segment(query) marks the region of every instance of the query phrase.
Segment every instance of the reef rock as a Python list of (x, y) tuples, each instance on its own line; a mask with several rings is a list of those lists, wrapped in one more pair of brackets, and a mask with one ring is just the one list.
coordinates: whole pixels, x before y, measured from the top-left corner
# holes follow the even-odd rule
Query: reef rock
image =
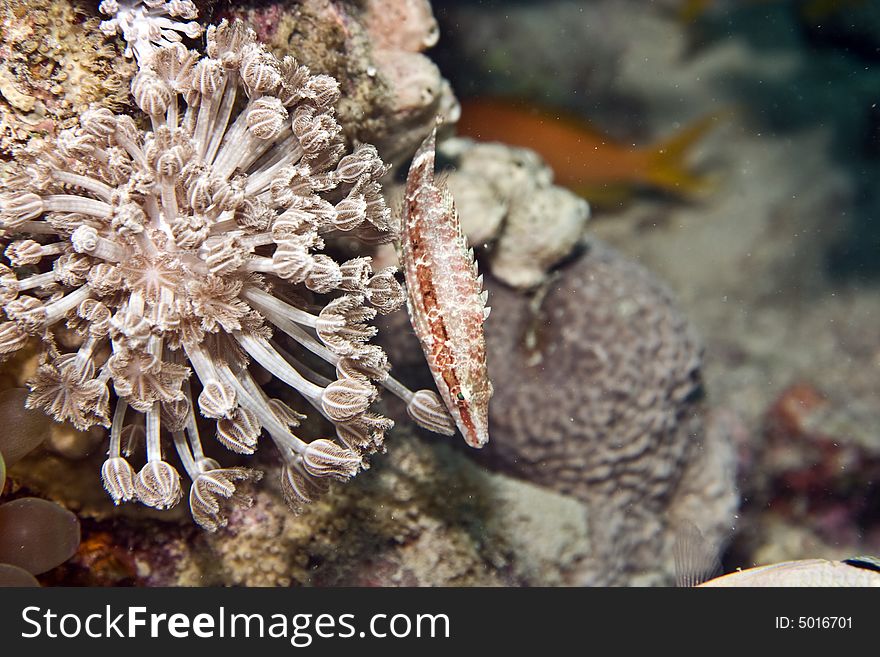
[(476, 143), (468, 139), (449, 139), (442, 144), (441, 154), (455, 164), (455, 169), (448, 174), (447, 183), (455, 199), (463, 229), (472, 245), (478, 246), (492, 244), (489, 250), (489, 265), (493, 274), (502, 281), (517, 288), (531, 288), (541, 283), (551, 268), (570, 254), (582, 237), (585, 224), (589, 216), (589, 206), (586, 201), (569, 191), (552, 184), (552, 173), (536, 153), (528, 149), (510, 147), (499, 143)]
[(279, 55), (293, 53), (315, 73), (327, 74), (339, 80), (344, 96), (337, 108), (339, 119), (350, 141), (375, 144), (386, 162), (399, 166), (407, 160), (432, 129), (438, 116), (446, 123), (455, 123), (459, 114), (458, 101), (437, 67), (422, 51), (436, 43), (440, 34), (427, 0), (371, 0), (364, 2), (353, 0), (276, 0), (268, 2), (248, 0), (218, 8), (218, 16), (241, 18), (254, 27), (260, 39)]
[(31, 137), (56, 131), (69, 126), (81, 112), (92, 104), (117, 110), (129, 104), (127, 79), (134, 73), (133, 66), (122, 58), (121, 51), (101, 33), (96, 15), (89, 15), (84, 4), (67, 0), (6, 0), (0, 7), (0, 150), (7, 155), (20, 152)]
[[(336, 487), (297, 516), (288, 511), (279, 489), (262, 484), (254, 493), (254, 507), (230, 514), (228, 527), (214, 534), (196, 528), (193, 523), (122, 516), (88, 521), (81, 552), (65, 566), (64, 583), (88, 584), (300, 586), (578, 585), (596, 582), (595, 572), (602, 567), (593, 559), (592, 528), (587, 510), (575, 500), (499, 474), (488, 473), (451, 445), (426, 442), (404, 428), (395, 435), (394, 448), (369, 471), (349, 485)], [(266, 480), (275, 480), (277, 473), (269, 471)]]
[(720, 544), (735, 508), (732, 448), (718, 434), (704, 432), (701, 410), (701, 348), (685, 318), (677, 311), (666, 289), (647, 271), (596, 241), (584, 255), (564, 270), (537, 295), (527, 298), (489, 281), (492, 314), (486, 326), (491, 377), (497, 382), (490, 418), (492, 440), (488, 453), (498, 466), (544, 486), (582, 500), (598, 523), (593, 540), (608, 569), (608, 583), (638, 582), (668, 557), (679, 522), (693, 522), (714, 544)]
[[(581, 575), (583, 583), (592, 585), (673, 583), (672, 544), (683, 523), (696, 524), (711, 545), (722, 545), (729, 534), (738, 500), (734, 482), (736, 455), (722, 423), (704, 422), (701, 380), (701, 347), (688, 322), (677, 310), (667, 290), (651, 273), (599, 242), (591, 241), (586, 251), (542, 287), (529, 294), (510, 289), (491, 276), (485, 277), (492, 312), (486, 323), (489, 372), (496, 391), (490, 406), (490, 442), (481, 455), (473, 454), (492, 469), (527, 480), (582, 502), (590, 519), (591, 568)], [(398, 375), (410, 385), (425, 384), (425, 368), (413, 354), (412, 336), (406, 331), (406, 318), (400, 314), (383, 318), (386, 349)]]

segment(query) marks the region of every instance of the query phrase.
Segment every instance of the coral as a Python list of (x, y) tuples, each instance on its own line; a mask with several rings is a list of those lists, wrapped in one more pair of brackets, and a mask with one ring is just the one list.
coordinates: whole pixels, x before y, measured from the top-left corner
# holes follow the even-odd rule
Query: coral
[(599, 243), (591, 243), (588, 253), (569, 266), (543, 292), (529, 299), (496, 284), (489, 287), (494, 309), (486, 328), (492, 378), (506, 383), (497, 389), (490, 418), (495, 436), (488, 452), (498, 466), (551, 489), (583, 499), (596, 523), (595, 545), (601, 559), (609, 563), (608, 582), (639, 581), (636, 575), (669, 554), (677, 520), (693, 522), (717, 546), (736, 506), (730, 445), (703, 430), (698, 398), (700, 391), (700, 348), (690, 327), (674, 307), (667, 291), (647, 272)]
[(364, 24), (371, 37), (374, 48), (390, 51), (420, 52), (435, 45), (439, 39), (439, 29), (428, 0), (366, 0), (364, 12)]
[[(198, 14), (197, 8), (192, 0), (174, 0), (167, 2), (160, 0), (111, 0), (102, 0), (99, 6), (99, 12), (111, 17), (101, 23), (101, 31), (110, 36), (120, 32), (127, 45), (125, 55), (129, 57), (133, 56), (141, 63), (146, 63), (158, 47), (169, 46), (181, 41), (183, 35), (193, 39), (204, 33), (201, 24), (193, 20)], [(175, 19), (185, 19), (186, 23)]]
[(483, 245), (494, 242), (489, 250), (489, 267), (494, 276), (508, 284), (520, 288), (534, 287), (542, 282), (551, 268), (569, 255), (580, 240), (589, 214), (589, 206), (584, 200), (567, 190), (552, 184), (552, 173), (533, 151), (494, 143), (482, 144), (463, 139), (449, 139), (442, 144), (441, 153), (454, 162), (455, 168), (448, 176), (448, 184), (456, 200), (464, 230), (472, 244)]
[(436, 117), (441, 116), (448, 123), (454, 123), (459, 113), (458, 103), (449, 84), (432, 61), (420, 52), (437, 41), (438, 33), (429, 5), (423, 0), (357, 2), (350, 0), (304, 0), (292, 4), (283, 0), (271, 2), (237, 2), (220, 11), (221, 15), (239, 17), (256, 26), (259, 37), (276, 53), (296, 52), (298, 57), (313, 70), (330, 75), (337, 79), (345, 93), (338, 107), (339, 120), (349, 141), (373, 143), (387, 163), (398, 166), (405, 162), (434, 127)]
[[(143, 523), (128, 518), (102, 523), (97, 535), (112, 527), (115, 542), (131, 548), (121, 555), (104, 548), (98, 550), (122, 582), (150, 585), (343, 586), (590, 586), (611, 584), (670, 583), (672, 565), (665, 559), (668, 546), (622, 572), (621, 559), (607, 544), (606, 516), (578, 500), (477, 466), (462, 449), (410, 435), (404, 428), (402, 438), (380, 463), (347, 486), (337, 487), (296, 516), (283, 512), (276, 491), (264, 486), (256, 494), (255, 506), (247, 512), (233, 512), (226, 531), (217, 534), (199, 533), (178, 523)], [(705, 515), (729, 512), (703, 494), (699, 501), (711, 503), (705, 510), (698, 506), (698, 523)], [(85, 569), (83, 550), (67, 566)], [(723, 478), (719, 484), (730, 496), (730, 481)], [(719, 475), (710, 461), (706, 478)]]
[(19, 431), (0, 438), (0, 451), (4, 450), (4, 442), (20, 442), (23, 446), (40, 442), (51, 452), (73, 459), (80, 459), (92, 453), (106, 437), (106, 429), (101, 426), (94, 426), (85, 431), (80, 431), (69, 423), (52, 422), (43, 412), (24, 408), (27, 394), (26, 385), (36, 372), (39, 362), (38, 340), (34, 339), (0, 365), (0, 412), (7, 423), (18, 427)]
[(407, 159), (426, 133), (431, 129), (436, 118), (440, 117), (445, 123), (453, 123), (458, 120), (460, 108), (448, 82), (442, 76), (438, 67), (429, 59), (420, 53), (392, 50), (374, 51), (373, 59), (377, 72), (389, 87), (389, 98), (383, 107), (377, 108), (378, 116), (386, 117), (375, 129), (374, 142), (388, 160), (394, 163)]
[[(355, 586), (579, 585), (596, 581), (601, 565), (592, 559), (590, 518), (579, 502), (529, 484), (487, 472), (448, 445), (430, 443), (403, 430), (387, 458), (346, 486), (338, 486), (298, 515), (285, 513), (276, 490), (261, 486), (251, 510), (232, 512), (226, 531), (210, 535), (176, 523), (151, 523), (147, 532), (144, 524), (127, 518), (101, 525), (112, 529), (115, 543), (130, 546), (123, 558), (134, 561), (119, 572), (123, 582), (135, 571), (135, 583), (150, 585), (270, 585)], [(66, 567), (79, 568), (83, 549)], [(121, 556), (106, 556), (117, 563)]]
[[(880, 477), (880, 449), (876, 437), (876, 404), (873, 396), (867, 403), (855, 395), (842, 396), (839, 390), (831, 388), (832, 394), (826, 393), (808, 380), (799, 380), (780, 391), (767, 408), (759, 434), (762, 439), (749, 446), (750, 466), (743, 476), (744, 493), (749, 499), (748, 511), (759, 509), (783, 522), (801, 524), (819, 541), (828, 545), (847, 546), (854, 551), (872, 553), (880, 549), (880, 524), (877, 513), (879, 499), (877, 482)], [(755, 522), (750, 513), (748, 522)]]
[(116, 111), (129, 103), (127, 81), (133, 70), (132, 66), (120, 60), (119, 53), (100, 31), (98, 20), (91, 17), (92, 5), (74, 0), (8, 0), (0, 9), (0, 131), (0, 151), (4, 160), (22, 149), (31, 136), (55, 132), (72, 125), (81, 111), (94, 102)]
[[(346, 156), (333, 110), (340, 93), (336, 79), (314, 74), (289, 55), (278, 61), (242, 23), (222, 23), (207, 31), (207, 57), (175, 44), (160, 47), (141, 64), (130, 90), (153, 129), (140, 131), (131, 117), (97, 107), (84, 112), (78, 125), (17, 159), (4, 182), (0, 221), (7, 244), (0, 285), (6, 322), (0, 324), (0, 353), (12, 353), (26, 345), (29, 335), (41, 337), (45, 348), (26, 403), (82, 430), (99, 424), (110, 428), (110, 454), (101, 471), (105, 487), (117, 503), (133, 499), (162, 510), (175, 505), (182, 495), (179, 474), (166, 458), (160, 435), (165, 428), (192, 483), (188, 502), (197, 522), (211, 531), (225, 524), (224, 502), (248, 503), (235, 489), (240, 482), (259, 478), (259, 473), (241, 467), (223, 468), (203, 451), (195, 404), (203, 417), (215, 420), (218, 442), (236, 453), (253, 454), (262, 429), (270, 435), (286, 463), (281, 484), (292, 507), (309, 501), (326, 488), (326, 479), (348, 479), (365, 466), (364, 455), (380, 448), (391, 421), (368, 411), (377, 394), (374, 383), (392, 382), (383, 350), (368, 343), (376, 330), (368, 324), (377, 312), (391, 312), (404, 298), (390, 268), (373, 274), (368, 257), (338, 263), (323, 252), (325, 241), (342, 234), (380, 243), (393, 236), (378, 180), (387, 170), (372, 146), (362, 145)], [(251, 360), (288, 385), (335, 426), (336, 440), (323, 438), (307, 442), (292, 432), (306, 418), (280, 399), (268, 397), (247, 366)], [(146, 441), (147, 464), (136, 474), (124, 457), (142, 437)], [(306, 362), (313, 355), (337, 368), (335, 379), (327, 379)], [(296, 348), (272, 336), (274, 328), (288, 336)], [(202, 386), (200, 393), (188, 382), (192, 371)], [(130, 408), (145, 419), (125, 422)], [(119, 399), (111, 411), (110, 383)]]
[(518, 193), (510, 201), (504, 230), (489, 259), (491, 270), (495, 276), (509, 285), (519, 288), (535, 287), (544, 281), (551, 268), (570, 255), (582, 238), (584, 225), (589, 215), (589, 206), (585, 201), (562, 187), (554, 186), (537, 190), (530, 194)]
[[(711, 546), (720, 546), (728, 535), (737, 503), (734, 450), (726, 425), (720, 421), (704, 422), (700, 380), (701, 350), (691, 328), (675, 307), (668, 292), (650, 273), (598, 242), (590, 241), (586, 252), (560, 269), (544, 286), (530, 293), (514, 291), (486, 274), (492, 312), (485, 324), (490, 378), (497, 383), (490, 411), (491, 443), (476, 457), (490, 468), (525, 479), (583, 502), (590, 519), (590, 554), (596, 561), (583, 581), (592, 585), (623, 584), (668, 584), (673, 582), (672, 546), (679, 527), (686, 522), (696, 524)], [(395, 365), (395, 373), (411, 385), (421, 385), (428, 376), (400, 316), (390, 315), (380, 321), (380, 341)], [(390, 414), (403, 412), (389, 401)]]
[(434, 63), (421, 52), (435, 45), (439, 38), (439, 31), (428, 0), (367, 0), (364, 5), (362, 20), (369, 38), (371, 63), (367, 70), (368, 75), (374, 72), (387, 88), (387, 94), (379, 99), (372, 113), (383, 120), (364, 136), (376, 144), (385, 159), (395, 165), (405, 161), (433, 128), (438, 117), (448, 124), (459, 120), (460, 108), (451, 86)]

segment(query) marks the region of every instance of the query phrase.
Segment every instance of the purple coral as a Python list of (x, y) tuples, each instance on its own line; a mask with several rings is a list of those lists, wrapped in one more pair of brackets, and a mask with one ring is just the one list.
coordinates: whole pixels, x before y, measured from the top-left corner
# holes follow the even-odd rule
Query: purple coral
[[(487, 337), (495, 378), (510, 382), (497, 391), (497, 409), (491, 418), (503, 440), (497, 455), (538, 481), (576, 495), (589, 480), (603, 480), (610, 466), (622, 472), (631, 461), (634, 474), (641, 456), (670, 458), (670, 467), (658, 468), (657, 477), (665, 476), (685, 446), (675, 437), (691, 414), (690, 403), (700, 388), (700, 348), (684, 318), (676, 312), (667, 293), (642, 268), (625, 260), (606, 247), (593, 242), (588, 253), (550, 285), (534, 315), (518, 294), (498, 285), (492, 288), (495, 310), (505, 303), (501, 321), (490, 320)], [(651, 485), (647, 479), (640, 477), (636, 487)]]
[(592, 242), (587, 253), (557, 273), (540, 293), (530, 299), (486, 278), (494, 306), (485, 331), (492, 378), (506, 384), (497, 388), (490, 417), (495, 438), (487, 453), (497, 464), (535, 482), (583, 500), (594, 522), (597, 554), (620, 571), (607, 571), (608, 583), (621, 582), (624, 570), (649, 569), (667, 554), (676, 524), (684, 520), (695, 524), (714, 541), (720, 540), (735, 503), (729, 447), (703, 432), (700, 398), (701, 349), (689, 324), (676, 309), (667, 291), (650, 273), (597, 242)]
[[(159, 509), (174, 506), (182, 496), (178, 473), (167, 461), (161, 434), (166, 429), (192, 484), (189, 499), (195, 520), (211, 531), (225, 524), (222, 501), (249, 502), (236, 492), (237, 483), (260, 475), (246, 468), (224, 468), (204, 454), (194, 407), (216, 422), (217, 440), (234, 452), (251, 454), (265, 429), (287, 463), (281, 484), (292, 506), (313, 499), (329, 479), (348, 479), (364, 466), (363, 454), (380, 448), (392, 421), (370, 412), (378, 381), (395, 388), (384, 351), (368, 342), (377, 330), (369, 323), (377, 312), (391, 312), (404, 301), (391, 268), (373, 274), (368, 257), (338, 263), (322, 252), (326, 241), (341, 233), (375, 242), (394, 238), (378, 179), (388, 170), (372, 146), (362, 145), (346, 156), (333, 108), (340, 94), (336, 79), (312, 73), (290, 56), (277, 60), (244, 24), (224, 22), (207, 30), (206, 57), (175, 44), (158, 47), (141, 66), (130, 87), (152, 130), (142, 131), (131, 117), (96, 108), (85, 113), (78, 124), (16, 164), (1, 189), (0, 220), (10, 266), (0, 270), (0, 299), (7, 321), (0, 323), (0, 354), (13, 353), (35, 335), (45, 343), (45, 354), (30, 387), (28, 405), (83, 429), (98, 423), (110, 427), (110, 451), (102, 472), (104, 484), (116, 503), (135, 499)], [(265, 394), (246, 366), (254, 361), (295, 390), (336, 427), (336, 438), (307, 441), (295, 432), (304, 416)], [(335, 379), (325, 378), (272, 340), (276, 329), (336, 368)], [(64, 321), (82, 337), (79, 348), (65, 354), (52, 332)], [(125, 458), (140, 435), (145, 436), (147, 461), (136, 474)], [(144, 421), (128, 422), (131, 410), (143, 414)], [(195, 372), (201, 389), (191, 389), (190, 372)], [(111, 410), (111, 383), (117, 399)]]

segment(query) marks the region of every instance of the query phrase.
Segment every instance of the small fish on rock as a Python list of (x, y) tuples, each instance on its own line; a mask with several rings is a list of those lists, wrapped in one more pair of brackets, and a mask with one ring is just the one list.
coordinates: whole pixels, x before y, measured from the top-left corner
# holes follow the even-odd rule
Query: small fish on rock
[(487, 368), (483, 322), (488, 317), (487, 292), (482, 290), (482, 276), (478, 275), (474, 254), (462, 232), (451, 193), (434, 182), (436, 128), (423, 142), (413, 159), (406, 182), (405, 205), (401, 235), (401, 256), (406, 283), (409, 314), (415, 332), (419, 339), (440, 395), (467, 443), (476, 449), (488, 443), (488, 406), (492, 391)]

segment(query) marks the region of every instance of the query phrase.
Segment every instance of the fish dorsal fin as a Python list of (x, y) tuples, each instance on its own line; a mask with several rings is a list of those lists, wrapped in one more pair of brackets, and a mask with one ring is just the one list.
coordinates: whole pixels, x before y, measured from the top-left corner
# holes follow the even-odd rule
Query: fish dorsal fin
[(843, 560), (842, 562), (851, 566), (873, 571), (880, 572), (880, 557), (870, 556), (859, 556)]
[(467, 255), (468, 260), (472, 263), (472, 268), (473, 276), (478, 279), (478, 287), (482, 290), (482, 278), (479, 274), (478, 264), (475, 255), (474, 250), (470, 245), (467, 236), (463, 231), (457, 207), (455, 203), (454, 198), (447, 184), (449, 172), (441, 172), (435, 179), (435, 185), (440, 193), (442, 205), (451, 213), (455, 215), (455, 225), (457, 229), (456, 241), (459, 248), (463, 250)]
[(695, 524), (685, 520), (677, 530), (673, 547), (673, 552), (675, 568), (676, 585), (680, 587), (694, 587), (721, 574), (721, 564), (718, 555), (718, 548), (710, 543)]

